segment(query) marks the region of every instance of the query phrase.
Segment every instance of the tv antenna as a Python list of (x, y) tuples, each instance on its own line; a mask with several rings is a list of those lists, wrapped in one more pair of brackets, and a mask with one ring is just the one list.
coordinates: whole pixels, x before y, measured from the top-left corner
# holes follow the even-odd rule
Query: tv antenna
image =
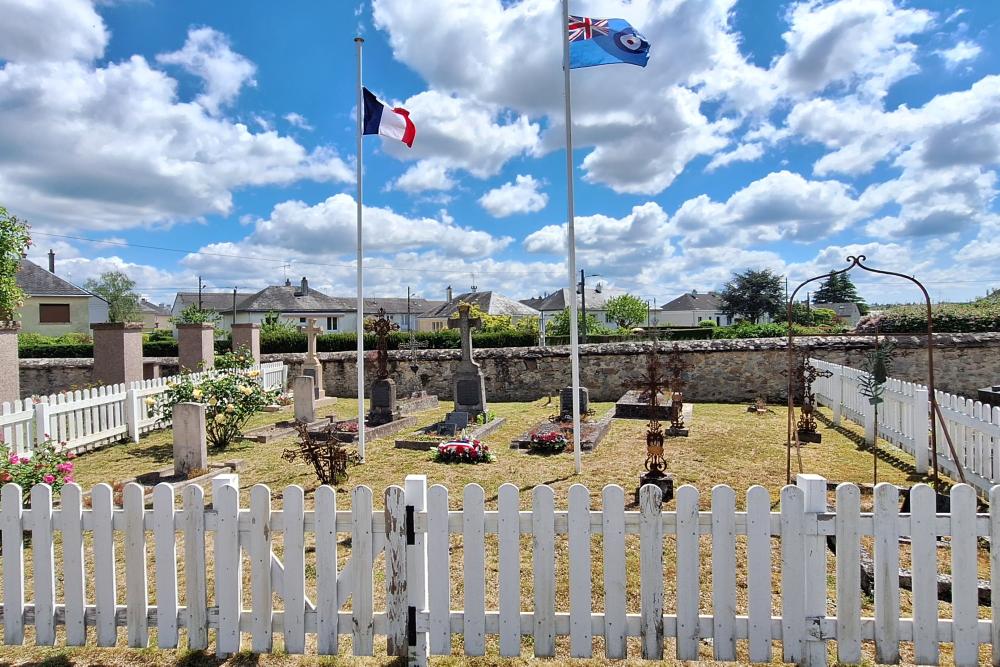
[(476, 274), (474, 271), (471, 275), (472, 279), (471, 292), (475, 293), (476, 292), (478, 288), (476, 284), (477, 280), (476, 279)]

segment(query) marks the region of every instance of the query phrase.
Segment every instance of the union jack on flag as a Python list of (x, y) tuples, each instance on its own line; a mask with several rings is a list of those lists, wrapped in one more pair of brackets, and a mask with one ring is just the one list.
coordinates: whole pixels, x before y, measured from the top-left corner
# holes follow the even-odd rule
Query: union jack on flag
[(588, 40), (593, 38), (595, 34), (605, 36), (609, 34), (608, 19), (596, 19), (572, 15), (568, 17), (568, 41), (572, 42), (582, 40)]

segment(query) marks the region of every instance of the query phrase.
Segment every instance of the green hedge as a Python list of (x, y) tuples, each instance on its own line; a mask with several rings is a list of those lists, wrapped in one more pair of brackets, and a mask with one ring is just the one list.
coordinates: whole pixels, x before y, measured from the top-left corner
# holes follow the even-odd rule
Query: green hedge
[(93, 354), (93, 343), (63, 343), (41, 344), (35, 344), (19, 345), (18, 352), (19, 358), (91, 358)]
[[(941, 304), (932, 307), (932, 323), (935, 333), (972, 333), (1000, 331), (1000, 304), (992, 303), (986, 300), (973, 304)], [(926, 307), (922, 305), (910, 305), (892, 308), (879, 314), (868, 316), (859, 323), (857, 330), (861, 333), (874, 333), (877, 324), (878, 331), (884, 333), (926, 333)]]
[[(297, 331), (280, 331), (261, 336), (261, 353), (271, 354), (305, 352), (307, 348), (307, 338), (305, 334)], [(485, 348), (527, 346), (538, 344), (535, 335), (512, 332), (473, 333), (473, 348)], [(414, 332), (413, 337), (421, 349), (456, 349), (460, 347), (460, 338), (457, 330), (444, 330), (435, 332)], [(317, 336), (317, 351), (322, 352), (356, 351), (356, 333), (329, 333)], [(390, 334), (388, 342), (389, 350), (408, 349), (410, 342), (410, 333), (401, 331)], [(367, 333), (364, 337), (364, 348), (370, 350), (377, 347), (377, 337)]]

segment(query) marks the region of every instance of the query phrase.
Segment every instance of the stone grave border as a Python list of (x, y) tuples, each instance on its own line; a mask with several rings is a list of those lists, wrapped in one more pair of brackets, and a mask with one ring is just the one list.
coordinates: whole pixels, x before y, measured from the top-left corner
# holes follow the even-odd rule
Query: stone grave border
[[(607, 434), (615, 417), (615, 407), (610, 407), (598, 420), (581, 423), (591, 425), (595, 427), (593, 440), (581, 440), (581, 452), (589, 452), (594, 451)], [(530, 449), (530, 431), (512, 440), (510, 447), (513, 450), (526, 450)], [(543, 423), (539, 421), (539, 426)]]
[[(400, 449), (430, 451), (434, 450), (440, 443), (449, 440), (451, 436), (441, 436), (434, 440), (415, 440), (399, 439), (395, 440), (395, 448)], [(481, 440), (492, 434), (502, 427), (507, 421), (507, 417), (497, 417), (487, 423), (476, 427), (462, 436), (474, 440)], [(422, 432), (437, 424), (437, 422), (421, 430)]]

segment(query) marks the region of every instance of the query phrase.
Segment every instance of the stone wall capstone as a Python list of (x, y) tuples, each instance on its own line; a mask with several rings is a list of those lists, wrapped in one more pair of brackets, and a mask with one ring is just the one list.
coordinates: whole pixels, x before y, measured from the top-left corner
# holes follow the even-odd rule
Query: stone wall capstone
[[(785, 394), (786, 340), (773, 338), (677, 342), (689, 366), (688, 400), (708, 402), (749, 402), (761, 394), (770, 402), (782, 401)], [(570, 381), (569, 347), (486, 348), (473, 353), (482, 367), (489, 401), (531, 401), (547, 395), (556, 396)], [(935, 363), (937, 387), (944, 391), (975, 398), (977, 388), (1000, 382), (1000, 333), (979, 334), (940, 334), (935, 336)], [(581, 345), (581, 382), (588, 387), (592, 401), (615, 401), (622, 395), (627, 380), (642, 373), (650, 343), (627, 342)], [(452, 373), (460, 361), (460, 350), (417, 350), (415, 361), (410, 350), (389, 352), (389, 369), (401, 398), (421, 389), (444, 400), (452, 400)], [(21, 359), (21, 395), (44, 394), (91, 385), (92, 359)], [(816, 358), (857, 368), (874, 341), (868, 336), (796, 337), (796, 346), (809, 346)], [(356, 390), (354, 352), (319, 353), (324, 369), (324, 386), (329, 396), (354, 397)], [(892, 376), (912, 381), (926, 383), (926, 350), (923, 336), (892, 336), (898, 346)], [(289, 377), (299, 376), (306, 354), (262, 355), (262, 362), (282, 361), (290, 366)], [(156, 358), (165, 376), (176, 372), (177, 358)], [(366, 387), (375, 379), (373, 364), (366, 364)], [(666, 352), (673, 344), (660, 343), (661, 352)]]

